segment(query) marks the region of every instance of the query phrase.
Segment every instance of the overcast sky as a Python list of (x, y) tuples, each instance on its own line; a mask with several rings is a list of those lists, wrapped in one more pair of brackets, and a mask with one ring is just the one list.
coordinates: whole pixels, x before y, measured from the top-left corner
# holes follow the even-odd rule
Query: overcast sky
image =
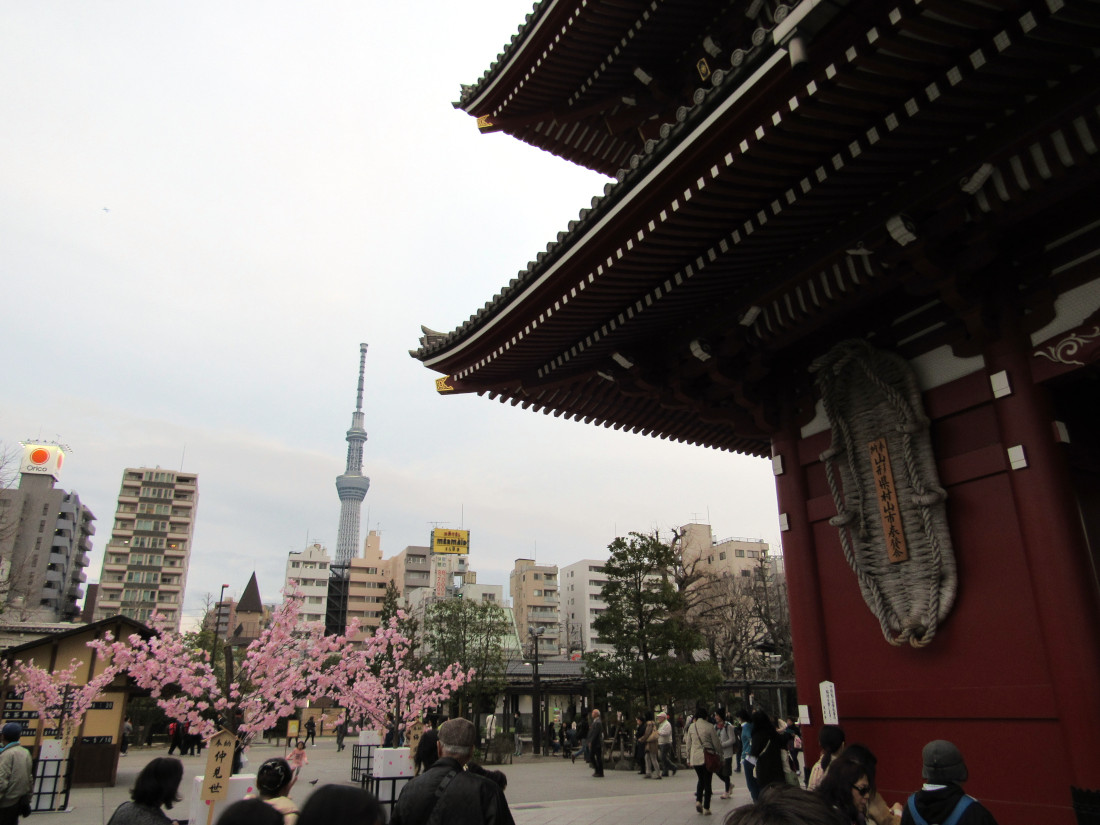
[(264, 600), (277, 601), (288, 553), (316, 540), (334, 550), (339, 507), (333, 480), (344, 470), (347, 428), (354, 408), (360, 341), (368, 342), (365, 404), (367, 493), (361, 527), (381, 530), (384, 555), (427, 541), (432, 522), (471, 530), (471, 565), (485, 582), (505, 584), (515, 557), (562, 564), (603, 554), (615, 535), (710, 520), (717, 537), (757, 537), (779, 545), (770, 463), (557, 419), (473, 396), (439, 397), (432, 373), (406, 354), (418, 346), (419, 324), (450, 332), (512, 278), (601, 190), (606, 179), (500, 134), (480, 135), (472, 118), (452, 107), (461, 83), (474, 84), (521, 23), (530, 0), (407, 3), (355, 2), (70, 2), (0, 0), (0, 270), (6, 330), (0, 398), (0, 442), (52, 438), (72, 447), (61, 478), (99, 517), (89, 580), (97, 581), (124, 467), (155, 466), (198, 473), (200, 496), (186, 601), (189, 614), (225, 582), (236, 596), (256, 570)]

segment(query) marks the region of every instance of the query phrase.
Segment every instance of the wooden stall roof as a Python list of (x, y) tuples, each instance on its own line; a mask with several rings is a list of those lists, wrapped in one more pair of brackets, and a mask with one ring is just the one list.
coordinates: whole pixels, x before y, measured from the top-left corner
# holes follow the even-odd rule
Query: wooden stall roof
[[(714, 72), (619, 171), (614, 182), (483, 308), (451, 333), (425, 332), (413, 356), (441, 374), (440, 392), (473, 392), (583, 421), (755, 455), (766, 455), (777, 408), (805, 402), (805, 362), (854, 328), (904, 352), (945, 344), (975, 352), (990, 334), (996, 308), (1011, 307), (1035, 327), (1049, 319), (1053, 296), (1089, 276), (1083, 264), (1100, 245), (1100, 208), (1090, 194), (1099, 174), (1100, 3), (1090, 0), (1017, 0), (994, 5), (963, 0), (886, 3), (854, 0), (839, 15), (835, 4), (800, 3), (768, 32), (747, 72)], [(567, 81), (547, 91), (498, 96), (540, 58), (548, 29), (534, 25), (539, 16), (564, 13), (553, 2), (536, 14), (482, 82), (464, 95), (468, 112), (482, 105), (536, 107), (567, 93)], [(556, 21), (560, 61), (591, 67), (586, 37)], [(693, 26), (702, 27), (704, 4), (691, 4)], [(584, 4), (581, 16), (591, 24), (598, 4)], [(640, 13), (644, 4), (616, 3)], [(602, 43), (618, 23), (606, 22)]]

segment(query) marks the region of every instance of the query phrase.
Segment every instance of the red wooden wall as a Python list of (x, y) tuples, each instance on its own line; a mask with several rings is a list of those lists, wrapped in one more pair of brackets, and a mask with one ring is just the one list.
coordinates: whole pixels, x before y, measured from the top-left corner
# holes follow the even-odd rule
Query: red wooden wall
[[(1045, 432), (1043, 390), (1021, 375), (1027, 361), (1017, 362), (1012, 399), (994, 399), (986, 370), (927, 392), (925, 399), (941, 481), (948, 491), (947, 509), (960, 584), (954, 610), (927, 648), (894, 647), (886, 642), (842, 554), (838, 532), (827, 520), (836, 513), (819, 456), (830, 443), (829, 432), (800, 439), (793, 427), (774, 441), (775, 453), (783, 456), (784, 472), (777, 476), (780, 509), (791, 525), (783, 535), (800, 703), (811, 705), (812, 727), (802, 735), (814, 759), (821, 716), (818, 683), (825, 679), (835, 682), (840, 720), (849, 741), (866, 744), (879, 756), (879, 789), (891, 804), (921, 787), (921, 749), (930, 739), (950, 739), (962, 750), (971, 774), (966, 790), (983, 801), (1002, 825), (1042, 822), (1058, 825), (1074, 823), (1069, 786), (1100, 788), (1100, 746), (1082, 747), (1077, 737), (1095, 741), (1100, 688), (1095, 599), (1081, 607), (1092, 591), (1075, 578), (1092, 576), (1081, 532), (1061, 524), (1063, 513), (1054, 513), (1049, 546), (1036, 547), (1035, 502), (1027, 491), (1027, 483), (1044, 481), (1042, 472), (1058, 474), (1058, 449), (1053, 440), (1039, 448), (1035, 434)], [(1019, 417), (1036, 419), (1027, 448), (1031, 468), (1016, 471), (1009, 468), (1005, 448), (1016, 442)], [(1095, 672), (1068, 674), (1066, 666), (1075, 651), (1078, 666)], [(1065, 594), (1065, 604), (1051, 604), (1052, 592)]]

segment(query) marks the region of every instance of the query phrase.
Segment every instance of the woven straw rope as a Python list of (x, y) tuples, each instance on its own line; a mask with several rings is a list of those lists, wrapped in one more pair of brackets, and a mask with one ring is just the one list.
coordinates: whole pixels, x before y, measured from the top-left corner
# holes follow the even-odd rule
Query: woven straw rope
[[(909, 644), (917, 648), (929, 644), (954, 603), (957, 587), (956, 569), (944, 504), (946, 493), (939, 483), (918, 385), (911, 369), (902, 358), (875, 349), (862, 340), (841, 342), (811, 365), (832, 430), (832, 444), (821, 457), (838, 514), (829, 521), (838, 528), (845, 558), (856, 575), (864, 599), (878, 620), (885, 638), (893, 645)], [(909, 561), (891, 564), (881, 521), (868, 443), (880, 437), (887, 439), (902, 525), (909, 551)]]

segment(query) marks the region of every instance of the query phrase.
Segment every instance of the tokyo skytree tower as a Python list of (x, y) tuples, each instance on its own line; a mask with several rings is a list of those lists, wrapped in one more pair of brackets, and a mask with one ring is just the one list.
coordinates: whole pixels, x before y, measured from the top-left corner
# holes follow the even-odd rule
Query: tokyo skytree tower
[(365, 362), (368, 345), (361, 342), (357, 402), (351, 425), (346, 434), (348, 444), (346, 468), (344, 473), (336, 478), (336, 484), (341, 506), (335, 557), (333, 567), (341, 569), (345, 575), (351, 559), (358, 555), (361, 505), (369, 489), (370, 479), (362, 474), (363, 447), (368, 437), (364, 426), (364, 415), (362, 410)]

